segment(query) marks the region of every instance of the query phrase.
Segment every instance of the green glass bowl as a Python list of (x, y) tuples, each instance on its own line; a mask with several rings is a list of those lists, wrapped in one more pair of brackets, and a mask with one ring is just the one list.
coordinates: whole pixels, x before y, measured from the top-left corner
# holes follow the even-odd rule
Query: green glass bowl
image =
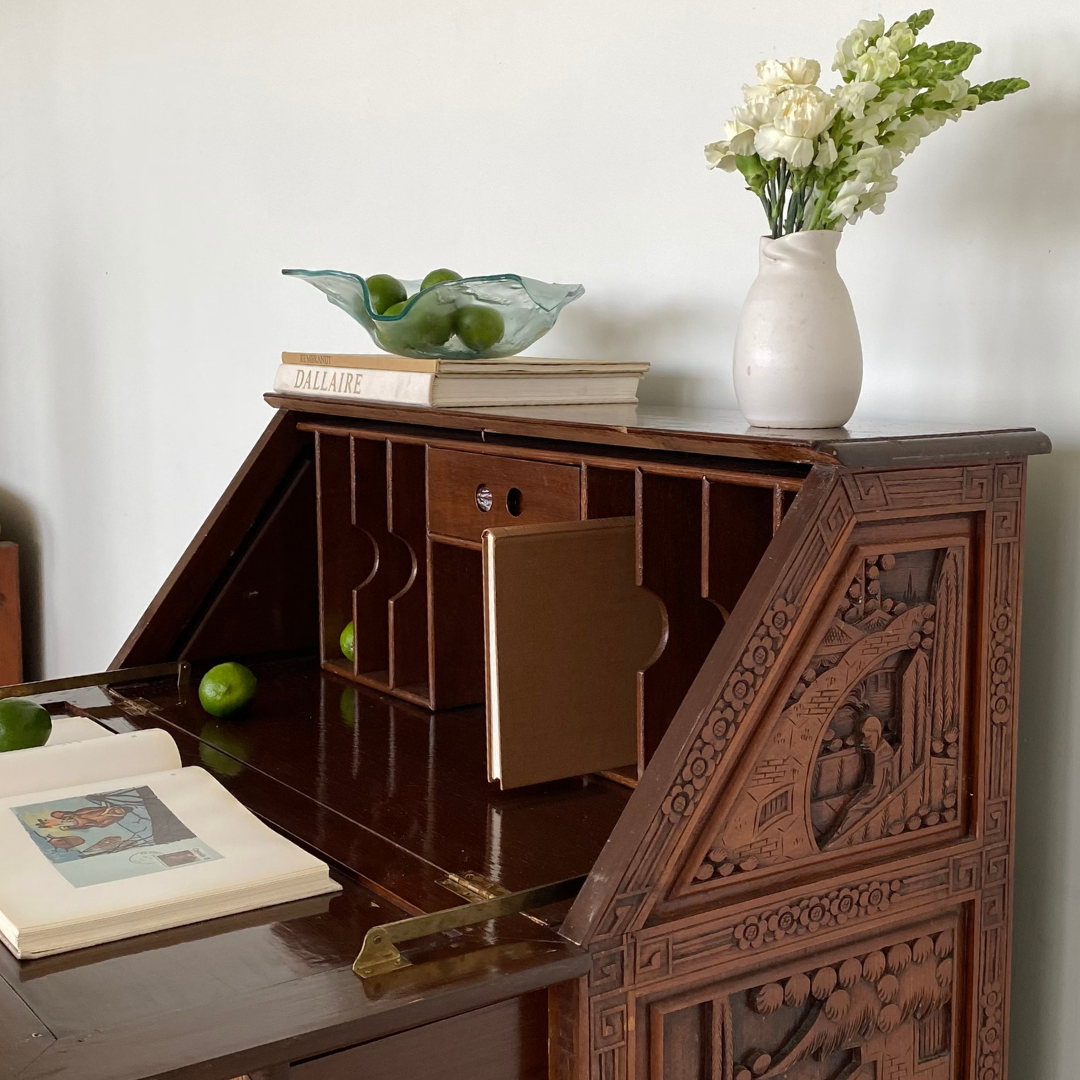
[[(410, 357), (452, 359), (499, 358), (515, 355), (534, 343), (554, 325), (561, 308), (583, 294), (584, 286), (546, 283), (512, 274), (480, 276), (439, 283), (421, 291), (419, 281), (401, 280), (409, 295), (404, 307), (396, 316), (380, 315), (373, 310), (364, 277), (336, 270), (313, 271), (287, 268), (281, 273), (305, 280), (327, 295), (328, 301), (345, 311), (368, 331), (376, 344), (387, 352)], [(469, 347), (455, 331), (460, 312), (471, 306), (493, 307), (503, 319), (502, 335), (489, 347), (479, 350)]]

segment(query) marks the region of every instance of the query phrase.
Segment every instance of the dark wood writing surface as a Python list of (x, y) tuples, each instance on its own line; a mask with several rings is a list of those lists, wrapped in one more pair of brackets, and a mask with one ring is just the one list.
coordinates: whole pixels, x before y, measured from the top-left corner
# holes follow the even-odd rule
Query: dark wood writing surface
[[(471, 1080), (755, 1080), (1005, 1080), (1006, 1066), (1025, 457), (1050, 450), (1039, 431), (860, 423), (829, 432), (751, 430), (735, 414), (620, 406), (453, 410), (269, 397), (278, 414), (119, 654), (113, 666), (191, 658), (197, 679), (186, 690), (165, 679), (111, 688), (131, 724), (169, 729), (188, 764), (202, 764), (255, 813), (327, 861), (346, 887), (340, 898), (235, 917), (24, 964), (0, 954), (0, 1078), (28, 1080), (223, 1080), (250, 1071), (260, 1080), (469, 1076)], [(479, 486), (552, 520), (634, 515), (639, 582), (664, 605), (666, 640), (638, 681), (639, 762), (618, 782), (593, 775), (503, 792), (486, 781)], [(367, 926), (458, 905), (448, 875), (478, 875), (490, 895), (588, 875), (576, 901), (401, 946), (411, 966), (362, 982), (349, 968)], [(228, 658), (249, 661), (260, 680), (249, 712), (221, 722), (201, 712), (193, 689), (205, 665)], [(352, 665), (338, 654), (337, 635), (351, 616), (362, 638)], [(316, 570), (292, 576), (288, 557), (300, 553)]]
[[(459, 932), (452, 939), (423, 939), (404, 950), (415, 965), (366, 986), (350, 970), (368, 927), (408, 916), (407, 912), (339, 873), (344, 893), (246, 913), (23, 963), (0, 951), (0, 1079), (140, 1080), (153, 1076), (228, 1077), (290, 1061), (307, 1059), (526, 993), (588, 969), (585, 954), (552, 931), (520, 917)], [(218, 778), (259, 812), (277, 814), (281, 808), (275, 782), (239, 784), (241, 777), (192, 738), (178, 739), (185, 765), (219, 763)], [(326, 834), (337, 834), (337, 854), (349, 858), (341, 837), (358, 827), (305, 803), (306, 825), (283, 815), (296, 832), (295, 838), (312, 848), (336, 847)], [(454, 894), (440, 889), (445, 907), (462, 902)]]
[[(260, 680), (257, 698), (244, 717), (220, 723), (209, 719), (199, 706), (194, 686), (182, 695), (165, 680), (122, 688), (123, 695), (151, 712), (148, 722), (163, 722), (202, 739), (224, 756), (218, 769), (259, 773), (312, 800), (312, 812), (359, 824), (394, 848), (411, 855), (415, 874), (428, 880), (451, 873), (475, 872), (512, 891), (588, 873), (625, 806), (630, 790), (598, 776), (583, 777), (506, 792), (487, 782), (485, 717), (482, 707), (431, 713), (321, 672), (314, 659), (253, 665)], [(378, 861), (348, 865), (351, 871), (385, 885), (381, 846), (371, 849)], [(216, 758), (203, 750), (204, 762), (213, 767)], [(542, 837), (560, 836), (559, 844), (544, 843)], [(450, 906), (454, 895), (446, 893), (440, 906)], [(419, 899), (414, 891), (398, 901)]]

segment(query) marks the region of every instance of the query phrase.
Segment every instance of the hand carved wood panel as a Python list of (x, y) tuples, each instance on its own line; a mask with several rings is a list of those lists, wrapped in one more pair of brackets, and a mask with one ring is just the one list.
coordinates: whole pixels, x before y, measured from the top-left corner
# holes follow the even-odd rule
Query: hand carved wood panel
[(701, 1076), (732, 1080), (924, 1080), (953, 1080), (956, 1075), (956, 984), (962, 973), (955, 961), (958, 923), (954, 920), (872, 943), (816, 964), (805, 959), (770, 972), (767, 981), (748, 977), (694, 994), (655, 999), (648, 1003), (651, 1074), (656, 1080), (690, 1080)]
[(589, 1079), (645, 1080), (1002, 1080), (1006, 1073), (1014, 779), (1024, 467), (1009, 462), (965, 468), (843, 473), (833, 481), (820, 469), (809, 478), (767, 557), (771, 574), (750, 585), (691, 691), (655, 759), (658, 783), (634, 794), (650, 816), (634, 835), (612, 837), (635, 853), (593, 892), (584, 892), (567, 923), (595, 953), (588, 989)]
[[(844, 595), (819, 629), (817, 644), (739, 798), (720, 826), (694, 875), (697, 882), (732, 875), (829, 850), (847, 848), (907, 832), (949, 825), (957, 820), (964, 671), (967, 544), (858, 555), (846, 573)], [(750, 661), (772, 664), (771, 641), (753, 639), (747, 652)]]

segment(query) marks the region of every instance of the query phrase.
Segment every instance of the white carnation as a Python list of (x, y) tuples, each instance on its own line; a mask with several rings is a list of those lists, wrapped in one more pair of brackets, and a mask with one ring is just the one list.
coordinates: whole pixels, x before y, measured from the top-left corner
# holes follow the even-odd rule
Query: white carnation
[(754, 150), (754, 141), (756, 133), (756, 129), (736, 119), (726, 121), (724, 131), (732, 153), (742, 156), (752, 154)]
[(709, 169), (718, 168), (728, 172), (734, 172), (737, 166), (736, 157), (728, 141), (718, 141), (706, 145), (704, 149), (707, 162)]
[(756, 67), (760, 87), (766, 87), (775, 94), (781, 93), (791, 87), (803, 87), (815, 85), (820, 77), (820, 64), (815, 60), (799, 57), (794, 57), (783, 63), (777, 60), (762, 61)]
[(755, 150), (765, 160), (784, 159), (794, 168), (808, 168), (813, 162), (816, 153), (815, 140), (830, 125), (837, 108), (836, 100), (816, 87), (810, 87), (793, 88), (777, 99), (779, 108), (771, 123), (764, 125), (758, 130), (755, 140)]
[(742, 105), (736, 107), (733, 114), (736, 122), (746, 127), (756, 130), (765, 124), (771, 123), (780, 109), (779, 101), (774, 95), (765, 96), (748, 92)]

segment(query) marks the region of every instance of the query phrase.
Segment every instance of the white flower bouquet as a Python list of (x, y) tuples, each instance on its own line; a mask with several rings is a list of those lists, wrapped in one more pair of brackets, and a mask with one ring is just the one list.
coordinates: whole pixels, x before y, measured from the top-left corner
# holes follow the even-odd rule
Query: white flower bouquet
[(970, 42), (948, 41), (933, 46), (917, 42), (917, 36), (934, 17), (929, 8), (893, 25), (886, 32), (883, 19), (865, 20), (839, 43), (833, 66), (844, 82), (830, 93), (819, 87), (820, 63), (802, 58), (764, 61), (757, 65), (758, 84), (744, 86), (744, 99), (725, 126), (725, 139), (705, 146), (708, 166), (741, 173), (766, 210), (772, 238), (806, 230), (839, 230), (868, 211), (881, 214), (888, 193), (896, 189), (895, 169), (926, 135), (978, 106), (1028, 87), (1028, 81), (1015, 77), (972, 86), (963, 75), (980, 49)]

